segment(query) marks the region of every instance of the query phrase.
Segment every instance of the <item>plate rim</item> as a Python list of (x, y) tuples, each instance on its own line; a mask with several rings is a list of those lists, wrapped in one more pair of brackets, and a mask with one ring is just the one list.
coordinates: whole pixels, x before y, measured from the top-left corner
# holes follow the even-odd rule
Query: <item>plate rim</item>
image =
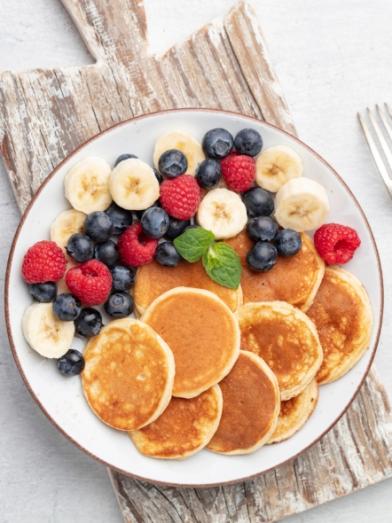
[[(368, 375), (378, 349), (383, 324), (384, 312), (384, 280), (381, 259), (374, 235), (369, 222), (362, 207), (348, 185), (333, 167), (316, 151), (296, 136), (278, 126), (262, 120), (253, 116), (246, 115), (236, 111), (210, 108), (189, 107), (160, 110), (132, 117), (117, 123), (97, 133), (82, 143), (65, 157), (48, 175), (42, 182), (22, 214), (12, 242), (8, 257), (6, 268), (3, 305), (7, 336), (13, 357), (17, 368), (29, 393), (53, 426), (68, 440), (93, 459), (113, 470), (130, 478), (165, 487), (208, 488), (235, 484), (252, 479), (293, 460), (319, 441), (328, 432), (333, 428), (350, 407)], [(201, 484), (167, 482), (143, 477), (112, 465), (83, 446), (61, 427), (58, 423), (47, 411), (43, 404), (34, 392), (19, 360), (12, 334), (9, 303), (9, 297), (10, 275), (14, 257), (14, 253), (21, 229), (25, 222), (33, 205), (43, 189), (57, 173), (57, 171), (81, 149), (91, 142), (114, 129), (134, 121), (177, 112), (210, 112), (240, 117), (266, 126), (279, 131), (285, 134), (305, 148), (330, 170), (347, 191), (361, 215), (368, 232), (376, 255), (378, 276), (380, 283), (380, 300), (379, 323), (369, 361), (363, 376), (346, 406), (330, 425), (310, 443), (299, 452), (284, 460), (274, 466), (250, 475), (227, 481)]]

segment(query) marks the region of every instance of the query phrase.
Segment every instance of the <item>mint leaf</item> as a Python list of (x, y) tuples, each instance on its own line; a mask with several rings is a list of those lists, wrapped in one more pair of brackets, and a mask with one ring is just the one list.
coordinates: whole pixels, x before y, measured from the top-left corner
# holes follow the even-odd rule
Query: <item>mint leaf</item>
[(181, 256), (186, 260), (191, 263), (198, 261), (207, 251), (210, 246), (214, 241), (214, 237), (213, 233), (201, 227), (193, 227), (187, 229), (180, 235), (174, 239), (174, 243), (175, 247)]
[(239, 287), (242, 268), (241, 265), (240, 258), (231, 246), (223, 242), (217, 242), (210, 246), (207, 252), (203, 256), (203, 260), (202, 260), (204, 268), (211, 279), (222, 286), (234, 289)]

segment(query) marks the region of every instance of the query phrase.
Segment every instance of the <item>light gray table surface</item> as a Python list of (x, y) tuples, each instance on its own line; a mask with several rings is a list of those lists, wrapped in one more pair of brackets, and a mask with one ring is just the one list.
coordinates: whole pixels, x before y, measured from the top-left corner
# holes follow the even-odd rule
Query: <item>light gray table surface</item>
[[(356, 122), (356, 112), (369, 104), (392, 100), (391, 26), (392, 4), (391, 0), (258, 0), (255, 4), (276, 70), (279, 76), (301, 138), (321, 153), (338, 171), (348, 183), (363, 205), (378, 240), (384, 267), (386, 298), (385, 319), (380, 349), (376, 357), (376, 366), (388, 390), (392, 396), (391, 322), (392, 302), (390, 291), (392, 287), (392, 203), (377, 174)], [(105, 468), (84, 455), (53, 428), (31, 398), (18, 374), (9, 350), (3, 321), (0, 338), (0, 522), (58, 523), (119, 522), (120, 517)], [(0, 0), (0, 69), (22, 70), (37, 67), (79, 65), (92, 62), (66, 13), (57, 0)], [(151, 51), (160, 53), (173, 43), (185, 37), (210, 19), (221, 15), (234, 3), (230, 0), (146, 0)], [(392, 519), (392, 479), (289, 519), (290, 523), (368, 523), (390, 523)], [(2, 285), (8, 251), (19, 217), (15, 202), (4, 171), (0, 165), (0, 213), (1, 219), (0, 250), (0, 270)]]

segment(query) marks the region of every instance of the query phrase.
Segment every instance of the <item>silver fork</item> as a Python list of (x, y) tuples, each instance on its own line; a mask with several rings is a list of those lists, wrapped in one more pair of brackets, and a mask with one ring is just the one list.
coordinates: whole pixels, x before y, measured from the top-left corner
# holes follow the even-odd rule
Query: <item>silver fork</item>
[(382, 109), (378, 104), (371, 110), (368, 106), (363, 114), (359, 113), (357, 115), (365, 137), (379, 172), (391, 196), (392, 196), (392, 115), (391, 110), (388, 104), (384, 102)]

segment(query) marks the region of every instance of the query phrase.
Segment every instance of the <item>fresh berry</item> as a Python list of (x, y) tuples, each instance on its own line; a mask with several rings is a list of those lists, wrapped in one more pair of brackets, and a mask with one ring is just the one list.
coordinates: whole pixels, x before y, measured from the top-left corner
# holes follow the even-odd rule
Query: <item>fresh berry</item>
[(243, 192), (248, 190), (252, 185), (255, 179), (256, 169), (254, 159), (249, 156), (243, 155), (230, 155), (221, 161), (221, 166), (222, 174), (228, 188), (237, 192)]
[(137, 156), (133, 154), (126, 153), (119, 155), (114, 164), (114, 168), (115, 167), (121, 162), (128, 159), (137, 158)]
[(90, 337), (98, 335), (103, 325), (101, 313), (97, 310), (93, 308), (83, 308), (78, 317), (75, 321), (75, 325), (76, 331), (79, 335), (86, 337)]
[(116, 291), (126, 291), (130, 289), (133, 285), (135, 281), (136, 271), (134, 268), (122, 266), (123, 265), (116, 265), (111, 269), (112, 277), (112, 289)]
[(157, 239), (163, 237), (166, 233), (168, 229), (169, 225), (169, 217), (165, 210), (157, 206), (153, 206), (146, 210), (143, 214), (141, 218), (141, 224), (144, 234), (150, 238)]
[(177, 178), (172, 180), (165, 180), (161, 185), (161, 192), (160, 201), (163, 207), (170, 216), (182, 220), (188, 220), (196, 213), (201, 197), (200, 189), (197, 182), (193, 176), (187, 175), (182, 175)]
[(169, 241), (164, 241), (158, 245), (155, 257), (156, 261), (161, 265), (171, 267), (177, 266), (181, 258), (175, 247), (173, 243)]
[(207, 189), (212, 187), (217, 184), (221, 177), (221, 170), (220, 163), (213, 159), (206, 159), (200, 163), (197, 169), (196, 175), (196, 179), (201, 187)]
[(238, 132), (234, 140), (234, 144), (235, 148), (238, 153), (254, 157), (261, 151), (263, 143), (260, 135), (255, 129), (245, 128)]
[(56, 364), (59, 371), (62, 375), (67, 376), (71, 376), (80, 374), (84, 368), (85, 362), (83, 356), (78, 350), (70, 349), (66, 354), (57, 360)]
[(84, 228), (85, 226), (85, 233), (92, 239), (97, 242), (104, 242), (108, 240), (112, 233), (113, 225), (110, 216), (106, 213), (102, 211), (97, 211), (88, 215), (85, 221)]
[(215, 128), (208, 131), (205, 135), (203, 139), (202, 146), (205, 153), (208, 157), (216, 159), (221, 159), (227, 156), (231, 151), (233, 147), (233, 138), (231, 134), (226, 130), (222, 128)]
[(284, 229), (277, 232), (275, 239), (275, 244), (277, 248), (279, 255), (287, 257), (292, 256), (296, 254), (300, 251), (302, 245), (302, 241), (300, 233), (291, 229)]
[(74, 233), (69, 239), (66, 246), (66, 250), (69, 255), (76, 261), (81, 263), (89, 260), (93, 258), (94, 254), (94, 244), (91, 238), (85, 234), (79, 233)]
[(60, 280), (64, 275), (66, 268), (66, 259), (62, 250), (55, 242), (43, 240), (36, 243), (28, 249), (23, 259), (22, 266), (22, 275), (26, 283), (34, 283), (55, 282)]
[(251, 218), (248, 222), (247, 227), (247, 232), (250, 238), (255, 241), (272, 241), (275, 237), (278, 231), (278, 225), (272, 218), (265, 216)]
[(120, 237), (118, 243), (118, 247), (120, 255), (120, 259), (125, 265), (135, 267), (146, 264), (152, 261), (158, 244), (157, 240), (145, 237), (143, 234), (141, 223), (135, 223), (126, 230)]
[(314, 243), (317, 251), (322, 259), (325, 261), (327, 265), (340, 264), (344, 264), (351, 260), (356, 250), (360, 246), (361, 241), (358, 235), (354, 229), (350, 227), (334, 223), (322, 225), (315, 233), (314, 238)]
[(164, 179), (162, 175), (161, 175), (157, 169), (153, 168), (154, 173), (156, 178), (157, 179), (159, 184), (161, 184)]
[(251, 189), (244, 193), (243, 198), (244, 203), (247, 209), (248, 217), (264, 216), (268, 216), (272, 214), (274, 210), (274, 201), (273, 197), (271, 193), (259, 187), (256, 187)]
[(80, 301), (71, 294), (69, 293), (64, 293), (58, 295), (53, 303), (53, 310), (57, 317), (62, 321), (73, 321), (80, 315), (81, 309)]
[(113, 292), (109, 297), (104, 306), (105, 311), (111, 316), (115, 318), (123, 318), (130, 315), (133, 311), (133, 300), (129, 293), (125, 292)]
[(39, 302), (43, 303), (47, 303), (52, 302), (56, 298), (57, 292), (57, 287), (55, 283), (51, 282), (46, 282), (44, 283), (31, 284), (27, 287), (29, 287), (29, 292), (34, 299)]
[(108, 299), (112, 284), (112, 278), (109, 269), (101, 262), (97, 260), (91, 260), (70, 269), (67, 273), (65, 278), (66, 284), (73, 295), (79, 299), (83, 304), (88, 306), (93, 305), (98, 305), (103, 303)]
[(169, 227), (165, 235), (168, 239), (173, 239), (180, 235), (190, 224), (190, 220), (179, 220), (175, 218), (171, 217), (170, 218)]
[(259, 241), (252, 248), (249, 252), (247, 256), (247, 263), (250, 268), (255, 271), (266, 272), (273, 268), (277, 260), (277, 255), (278, 255), (276, 247), (271, 243)]
[(133, 214), (129, 211), (125, 210), (113, 203), (105, 212), (108, 215), (112, 222), (112, 234), (116, 236), (121, 234), (132, 224), (133, 220)]
[(112, 240), (105, 241), (107, 242), (97, 244), (95, 248), (95, 258), (99, 260), (103, 263), (109, 267), (113, 266), (117, 263), (119, 259), (119, 255), (116, 243)]
[(168, 178), (175, 178), (185, 173), (188, 167), (187, 159), (184, 154), (180, 151), (176, 149), (171, 149), (164, 152), (160, 157), (158, 163), (159, 170), (161, 174)]

